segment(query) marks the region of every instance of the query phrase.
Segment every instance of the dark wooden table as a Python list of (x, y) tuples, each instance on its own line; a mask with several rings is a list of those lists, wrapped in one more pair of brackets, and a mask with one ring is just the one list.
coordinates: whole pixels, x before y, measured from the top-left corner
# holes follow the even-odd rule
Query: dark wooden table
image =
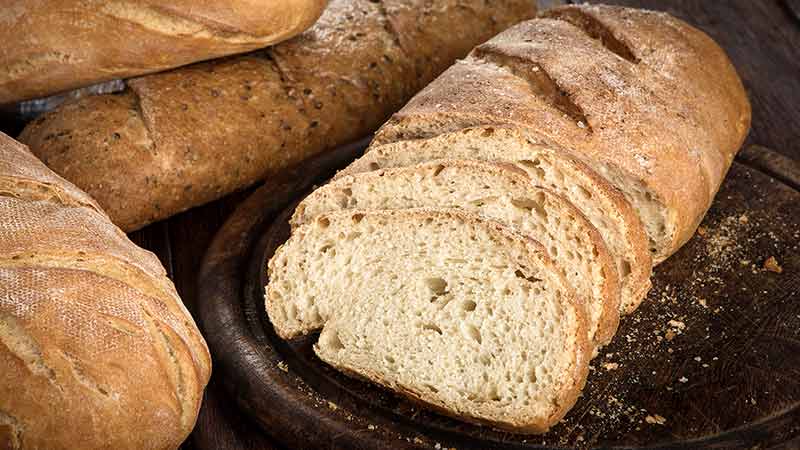
[[(747, 144), (757, 144), (771, 148), (795, 160), (800, 160), (800, 0), (610, 0), (606, 2), (667, 11), (684, 19), (707, 32), (726, 49), (738, 70), (749, 93), (753, 108), (753, 127)], [(132, 239), (140, 245), (156, 253), (161, 259), (190, 311), (194, 312), (197, 304), (204, 300), (196, 296), (197, 273), (203, 255), (211, 239), (227, 217), (250, 191), (245, 191), (152, 225), (131, 235)], [(242, 448), (262, 448), (269, 445), (263, 438), (244, 431), (239, 436)], [(223, 434), (238, 433), (235, 424), (230, 428), (210, 431)], [(213, 376), (209, 391), (221, 394)], [(213, 422), (205, 410), (200, 419), (203, 424)], [(193, 449), (191, 436), (183, 448)], [(210, 397), (208, 401), (219, 401)]]

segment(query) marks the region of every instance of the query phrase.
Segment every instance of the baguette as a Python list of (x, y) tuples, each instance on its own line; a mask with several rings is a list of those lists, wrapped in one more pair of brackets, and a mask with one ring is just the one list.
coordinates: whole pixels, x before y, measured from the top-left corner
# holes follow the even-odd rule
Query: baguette
[(333, 0), (315, 26), (296, 38), (267, 49), (234, 58), (203, 63), (169, 72), (133, 79), (123, 93), (91, 97), (68, 103), (28, 125), (20, 137), (48, 166), (92, 195), (118, 225), (128, 232), (267, 178), (321, 151), (358, 139), (373, 131), (421, 87), (475, 45), (516, 22), (533, 16), (536, 8), (531, 0), (503, 0), (489, 4), (481, 0), (383, 0)]
[(589, 222), (567, 199), (548, 190), (535, 187), (525, 172), (512, 166), (474, 161), (440, 160), (415, 166), (370, 172), (339, 178), (313, 192), (298, 205), (291, 220), (293, 229), (324, 213), (347, 209), (401, 209), (423, 207), (461, 209), (501, 223), (523, 234), (530, 236), (542, 244), (564, 278), (570, 280), (577, 293), (577, 300), (587, 308), (588, 326), (587, 340), (595, 349), (609, 342), (616, 331), (619, 320), (619, 290), (616, 267), (600, 234)]
[(26, 148), (0, 132), (0, 258), (0, 442), (13, 449), (45, 448), (50, 449), (175, 449), (192, 431), (210, 372), (210, 357), (205, 343), (156, 256), (136, 246), (109, 219), (91, 198), (47, 169)]
[(544, 17), (514, 26), (476, 49), (421, 92), (381, 128), (374, 141), (375, 145), (431, 136), (471, 126), (497, 124), (518, 126), (542, 143), (560, 146), (570, 151), (622, 192), (638, 213), (649, 237), (649, 246), (656, 264), (668, 257), (689, 239), (707, 210), (750, 126), (750, 108), (743, 86), (725, 53), (705, 34), (664, 13), (607, 6), (580, 5), (554, 9), (544, 13)]
[(0, 12), (0, 38), (9, 44), (0, 49), (0, 67), (5, 67), (0, 76), (0, 104), (40, 97), (104, 81), (156, 72), (203, 60), (262, 48), (300, 33), (314, 23), (325, 7), (325, 0), (293, 0), (277, 2), (258, 0), (238, 0), (223, 2), (203, 0), (113, 0), (43, 0), (32, 2), (25, 0), (9, 0)]
[(498, 224), (461, 211), (441, 209), (408, 209), (395, 211), (357, 210), (328, 213), (298, 227), (269, 263), (270, 282), (266, 293), (266, 309), (278, 335), (287, 338), (322, 329), (315, 351), (322, 360), (342, 370), (397, 390), (448, 414), (518, 432), (542, 432), (559, 420), (575, 401), (587, 375), (589, 354), (583, 306), (576, 304), (573, 292), (539, 244)]

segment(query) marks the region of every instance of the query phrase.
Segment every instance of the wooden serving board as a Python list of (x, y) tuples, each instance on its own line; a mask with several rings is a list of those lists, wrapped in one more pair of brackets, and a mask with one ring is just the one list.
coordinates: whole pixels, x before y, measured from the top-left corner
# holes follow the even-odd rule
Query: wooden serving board
[[(463, 423), (425, 410), (386, 390), (343, 376), (317, 359), (312, 348), (316, 335), (286, 343), (275, 335), (263, 308), (266, 261), (289, 234), (287, 219), (295, 203), (316, 183), (321, 183), (359, 154), (361, 145), (353, 145), (318, 157), (281, 181), (274, 180), (243, 202), (214, 239), (200, 271), (197, 303), (200, 323), (214, 356), (216, 386), (209, 390), (194, 441), (196, 448), (273, 448), (271, 442), (291, 448), (379, 449), (394, 448), (519, 449), (536, 448), (681, 448), (800, 447), (800, 176), (797, 163), (761, 147), (752, 146), (741, 153), (697, 234), (674, 256), (655, 269), (653, 288), (639, 310), (623, 319), (615, 340), (596, 357), (583, 395), (564, 421), (542, 436), (521, 436)], [(203, 423), (215, 423), (214, 430), (203, 430)], [(771, 256), (780, 267), (766, 264)], [(236, 432), (219, 432), (228, 425)]]

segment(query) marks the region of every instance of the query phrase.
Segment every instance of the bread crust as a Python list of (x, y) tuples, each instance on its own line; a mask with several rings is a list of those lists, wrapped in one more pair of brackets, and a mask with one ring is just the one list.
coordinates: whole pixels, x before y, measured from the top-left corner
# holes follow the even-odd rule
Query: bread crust
[(325, 8), (326, 0), (291, 0), (278, 2), (259, 0), (239, 0), (224, 2), (197, 0), (123, 0), (113, 1), (91, 0), (12, 0), (0, 12), (0, 37), (6, 42), (15, 42), (0, 52), (0, 66), (9, 69), (0, 75), (0, 104), (40, 97), (100, 82), (161, 71), (199, 61), (265, 47), (298, 34), (313, 24)]
[(10, 433), (12, 448), (69, 449), (73, 448), (176, 449), (193, 428), (210, 371), (210, 356), (204, 341), (156, 256), (132, 244), (86, 194), (48, 170), (19, 143), (0, 133), (0, 239), (0, 421)]
[(535, 16), (535, 5), (529, 0), (505, 0), (488, 5), (481, 1), (458, 1), (431, 2), (427, 0), (333, 0), (314, 26), (299, 36), (269, 48), (236, 57), (211, 61), (131, 80), (123, 93), (88, 97), (63, 105), (28, 125), (19, 138), (53, 170), (76, 184), (95, 198), (119, 227), (130, 231), (273, 176), (318, 152), (362, 138), (371, 132), (426, 83), (477, 44), (515, 22)]
[[(530, 259), (528, 263), (535, 267), (543, 266), (562, 290), (568, 294), (564, 299), (570, 306), (575, 315), (577, 325), (569, 340), (575, 343), (574, 354), (574, 362), (565, 376), (569, 380), (565, 385), (564, 391), (558, 396), (559, 402), (548, 416), (539, 420), (530, 421), (523, 418), (514, 422), (497, 422), (479, 419), (471, 415), (458, 414), (444, 406), (428, 400), (421, 394), (406, 386), (387, 386), (413, 400), (425, 404), (442, 413), (477, 424), (486, 424), (517, 433), (543, 433), (562, 418), (574, 404), (585, 384), (588, 373), (588, 364), (592, 351), (587, 339), (587, 325), (584, 308), (576, 300), (574, 291), (560, 273), (541, 245), (533, 239), (515, 232), (501, 223), (485, 219), (473, 214), (455, 209), (418, 208), (399, 210), (353, 210), (334, 212), (319, 216), (316, 220), (328, 220), (332, 227), (349, 225), (354, 214), (363, 215), (367, 220), (377, 217), (411, 223), (416, 223), (432, 217), (458, 221), (473, 226), (486, 227), (500, 240), (521, 243), (528, 249), (526, 256)], [(337, 369), (342, 370), (349, 375), (370, 380), (386, 386), (385, 380), (377, 374), (368, 370), (354, 372), (337, 365)], [(306, 223), (293, 232), (291, 239), (303, 239), (303, 235), (311, 229), (313, 223)], [(272, 294), (268, 284), (266, 298), (268, 311), (277, 300)], [(270, 274), (279, 269), (272, 264), (277, 259), (273, 257), (268, 265)], [(285, 338), (292, 337), (280, 333), (279, 327), (275, 327), (278, 334)], [(327, 361), (334, 365), (336, 361)], [(319, 355), (318, 345), (315, 349)], [(336, 320), (332, 317), (328, 322)], [(337, 224), (344, 221), (345, 225)]]
[[(674, 252), (691, 236), (708, 207), (748, 130), (750, 110), (742, 85), (723, 51), (701, 32), (665, 14), (608, 7), (571, 6), (566, 10), (593, 16), (623, 43), (630, 42), (629, 61), (557, 13), (560, 9), (546, 13), (554, 18), (541, 18), (516, 25), (481, 45), (418, 94), (377, 133), (376, 144), (417, 137), (407, 129), (422, 120), (442, 124), (460, 117), (469, 125), (502, 124), (520, 126), (541, 141), (554, 143), (568, 149), (606, 178), (620, 177), (644, 189), (665, 207), (665, 239), (655, 244), (654, 262), (660, 262)], [(697, 97), (706, 100), (698, 107)]]

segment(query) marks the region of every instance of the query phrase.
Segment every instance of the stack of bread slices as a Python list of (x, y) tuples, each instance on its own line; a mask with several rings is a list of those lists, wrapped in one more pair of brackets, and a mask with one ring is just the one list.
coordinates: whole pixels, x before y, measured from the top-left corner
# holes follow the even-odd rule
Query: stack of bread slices
[(585, 384), (590, 359), (613, 338), (621, 315), (632, 313), (647, 295), (652, 267), (674, 253), (694, 232), (710, 204), (749, 128), (750, 108), (742, 84), (724, 52), (705, 34), (666, 14), (615, 7), (583, 5), (546, 10), (539, 18), (515, 26), (475, 49), (417, 95), (380, 129), (365, 155), (302, 201), (292, 217), (292, 236), (271, 259), (265, 306), (277, 333), (284, 339), (322, 330), (315, 350), (322, 360), (350, 374), (366, 378), (456, 417), (519, 432), (544, 432), (568, 412)]

